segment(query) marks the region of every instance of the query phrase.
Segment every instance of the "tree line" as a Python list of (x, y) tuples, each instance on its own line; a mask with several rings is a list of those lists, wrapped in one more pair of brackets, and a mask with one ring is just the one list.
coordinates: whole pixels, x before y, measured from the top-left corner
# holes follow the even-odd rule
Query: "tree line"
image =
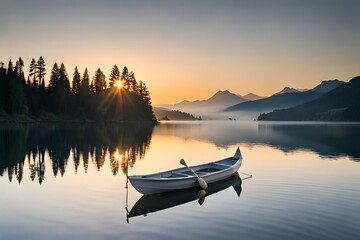
[(29, 68), (29, 73), (27, 79), (25, 78), (23, 61), (20, 57), (14, 65), (11, 59), (6, 69), (3, 63), (0, 63), (0, 114), (5, 113), (9, 115), (25, 114), (37, 118), (47, 118), (50, 116), (61, 116), (61, 118), (75, 120), (79, 119), (100, 120), (120, 120), (124, 121), (141, 120), (145, 120), (156, 121), (152, 110), (150, 94), (144, 82), (136, 80), (134, 72), (129, 70), (125, 65), (121, 72), (117, 65), (114, 65), (109, 76), (109, 86), (108, 88), (106, 78), (100, 67), (96, 70), (95, 75), (91, 80), (86, 67), (82, 76), (76, 66), (71, 82), (63, 62), (59, 65), (55, 62), (50, 73), (50, 79), (47, 87), (45, 83), (46, 65), (44, 58), (40, 56), (38, 60), (32, 59)]

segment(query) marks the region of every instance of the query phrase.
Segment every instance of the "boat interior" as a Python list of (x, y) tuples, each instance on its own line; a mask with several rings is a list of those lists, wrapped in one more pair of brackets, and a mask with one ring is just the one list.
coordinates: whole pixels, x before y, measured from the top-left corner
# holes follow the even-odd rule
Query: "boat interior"
[[(203, 176), (207, 174), (217, 172), (230, 167), (237, 161), (231, 157), (222, 160), (197, 166), (191, 166), (190, 168), (195, 171), (198, 176)], [(187, 177), (191, 177), (194, 175), (186, 168), (182, 168), (174, 170), (156, 174), (142, 176), (142, 178), (176, 178)]]

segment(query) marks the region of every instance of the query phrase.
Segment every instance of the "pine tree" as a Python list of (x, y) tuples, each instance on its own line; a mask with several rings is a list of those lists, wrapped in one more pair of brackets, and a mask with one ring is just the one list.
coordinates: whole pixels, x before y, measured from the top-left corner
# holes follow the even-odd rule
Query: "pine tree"
[(20, 56), (17, 62), (16, 60), (15, 71), (15, 72), (20, 79), (24, 86), (26, 84), (25, 79), (24, 73), (23, 71), (24, 63)]
[(70, 93), (70, 84), (67, 73), (65, 67), (63, 63), (62, 62), (59, 71), (59, 79), (58, 84), (59, 82), (59, 88), (61, 89), (61, 93), (63, 94), (67, 94)]
[(7, 74), (8, 74), (14, 71), (14, 66), (11, 59), (10, 58), (8, 65), (8, 70)]
[(38, 105), (40, 109), (43, 109), (45, 105), (45, 100), (46, 102), (45, 98), (46, 94), (45, 96), (46, 91), (45, 87), (45, 83), (44, 79), (43, 79), (40, 84), (38, 93), (39, 97), (39, 103)]
[[(24, 87), (21, 79), (14, 70), (14, 68), (11, 60), (10, 60), (8, 65), (7, 80), (7, 85), (5, 90), (5, 94), (6, 100), (5, 109), (8, 113), (13, 114), (26, 113), (25, 98)], [(20, 64), (19, 62), (18, 65)]]
[(137, 83), (134, 72), (132, 70), (129, 75), (129, 82), (131, 87), (130, 88), (131, 91), (135, 93), (137, 92)]
[(75, 69), (73, 77), (72, 86), (72, 93), (77, 94), (79, 93), (80, 89), (81, 82), (80, 81), (80, 73), (78, 71), (77, 66), (75, 66)]
[(95, 89), (96, 93), (98, 93), (103, 92), (106, 88), (106, 83), (105, 76), (101, 70), (100, 67), (95, 73)]
[(30, 63), (29, 74), (29, 78), (32, 78), (33, 82), (34, 83), (36, 84), (34, 85), (38, 85), (36, 80), (36, 76), (37, 66), (36, 62), (34, 58), (33, 57)]
[(86, 67), (82, 78), (80, 89), (80, 92), (82, 96), (85, 96), (89, 94), (89, 81), (90, 81), (87, 68)]
[(70, 111), (69, 105), (70, 89), (70, 83), (68, 77), (67, 72), (63, 63), (62, 62), (59, 71), (58, 89), (57, 89), (59, 97), (59, 107), (58, 109), (59, 113), (66, 114)]
[(129, 80), (129, 74), (128, 70), (126, 66), (125, 65), (122, 71), (121, 78), (122, 82), (123, 80), (124, 89), (129, 90), (130, 88), (130, 84), (131, 84)]
[(0, 113), (4, 110), (5, 106), (5, 93), (6, 83), (5, 85), (6, 77), (6, 69), (4, 67), (4, 63), (2, 62), (0, 62)]
[(37, 60), (36, 69), (36, 75), (37, 79), (38, 79), (37, 83), (38, 87), (39, 85), (42, 81), (43, 80), (46, 73), (45, 62), (41, 55), (38, 61)]
[(141, 81), (140, 80), (139, 87), (139, 96), (144, 100), (145, 100), (148, 105), (151, 105), (151, 101), (150, 94), (147, 88), (145, 83)]
[(50, 77), (49, 86), (50, 90), (52, 88), (56, 88), (58, 86), (59, 80), (59, 69), (57, 63), (55, 62), (52, 69)]
[(89, 76), (87, 68), (86, 67), (83, 76), (81, 80), (81, 83), (78, 95), (78, 102), (79, 100), (78, 106), (82, 114), (87, 114), (90, 110), (91, 112), (91, 105), (89, 101), (90, 87), (89, 81)]
[(140, 80), (138, 86), (136, 94), (142, 98), (143, 94), (144, 83)]
[(89, 91), (90, 95), (94, 95), (95, 93), (95, 82), (94, 84), (95, 80), (94, 78), (93, 78), (89, 87)]
[(120, 72), (118, 67), (116, 66), (118, 65), (114, 65), (110, 73), (109, 83), (110, 87), (114, 87), (113, 86), (115, 82), (120, 80)]
[(13, 90), (11, 84), (11, 77), (13, 74), (13, 64), (11, 58), (8, 63), (8, 67), (6, 75), (5, 84), (5, 105), (4, 107), (6, 112), (8, 113), (12, 113), (12, 108), (13, 110), (12, 103), (12, 98)]

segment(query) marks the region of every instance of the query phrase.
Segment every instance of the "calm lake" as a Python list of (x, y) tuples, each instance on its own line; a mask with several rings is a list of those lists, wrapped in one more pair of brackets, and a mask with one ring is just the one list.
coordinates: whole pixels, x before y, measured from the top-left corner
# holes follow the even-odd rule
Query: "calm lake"
[[(171, 122), (161, 123), (154, 128), (136, 125), (92, 124), (38, 124), (32, 125), (0, 124), (0, 239), (360, 239), (360, 124), (336, 123), (279, 123), (228, 121), (195, 121), (191, 122)], [(153, 173), (181, 167), (179, 159), (184, 158), (189, 165), (204, 163), (232, 156), (239, 145), (242, 152), (243, 162), (238, 175), (212, 186), (202, 205), (198, 204), (197, 189), (144, 197), (127, 182), (127, 175)]]

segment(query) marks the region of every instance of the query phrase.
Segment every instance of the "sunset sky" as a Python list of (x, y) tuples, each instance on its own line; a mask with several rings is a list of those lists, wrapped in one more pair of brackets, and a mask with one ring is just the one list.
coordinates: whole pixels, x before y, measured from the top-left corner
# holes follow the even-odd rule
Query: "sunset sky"
[(320, 0), (298, 1), (291, 0), (235, 1), (128, 1), (106, 0), (101, 1), (83, 0), (31, 0), (0, 0), (0, 61), (7, 63), (10, 57), (14, 62), (20, 55), (25, 62), (25, 69), (27, 73), (31, 58), (39, 59), (40, 54), (46, 60), (48, 81), (53, 62), (64, 62), (71, 81), (76, 64), (82, 74), (86, 66), (92, 76), (99, 66), (108, 77), (111, 68), (115, 63), (121, 68), (125, 65), (135, 72), (136, 78), (145, 82), (150, 90), (153, 103), (174, 103), (186, 99), (191, 100), (207, 98), (218, 90), (225, 90), (244, 95), (251, 92), (261, 95), (270, 95), (286, 86), (298, 88), (311, 88), (323, 80), (332, 79), (348, 80), (354, 76), (360, 75), (360, 1)]

